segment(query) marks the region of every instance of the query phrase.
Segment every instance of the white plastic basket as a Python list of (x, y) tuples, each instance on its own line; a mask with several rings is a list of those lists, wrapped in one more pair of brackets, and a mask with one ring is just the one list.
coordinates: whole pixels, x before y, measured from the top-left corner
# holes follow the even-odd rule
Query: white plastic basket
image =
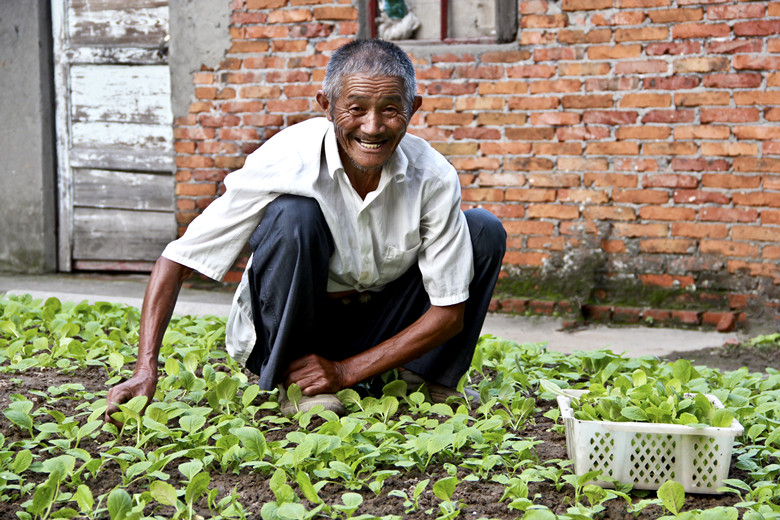
[[(686, 492), (716, 494), (728, 476), (734, 439), (745, 431), (736, 418), (728, 428), (705, 427), (701, 428), (670, 424), (578, 420), (574, 418), (570, 397), (558, 396), (557, 399), (565, 427), (568, 456), (574, 463), (574, 471), (578, 476), (593, 470), (598, 470), (621, 483), (631, 483), (635, 489), (657, 490), (666, 480), (674, 480), (682, 484)], [(722, 404), (715, 396), (706, 395), (716, 408), (723, 408)], [(567, 390), (566, 393), (574, 397), (584, 394), (585, 390)], [(591, 482), (606, 487), (612, 484), (602, 481)]]

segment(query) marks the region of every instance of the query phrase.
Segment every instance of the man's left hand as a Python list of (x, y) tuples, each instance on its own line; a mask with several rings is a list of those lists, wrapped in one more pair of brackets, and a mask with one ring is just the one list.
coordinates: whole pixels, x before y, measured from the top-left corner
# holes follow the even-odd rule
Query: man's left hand
[(293, 383), (298, 385), (304, 395), (315, 395), (325, 393), (335, 393), (346, 387), (345, 380), (340, 363), (328, 360), (316, 354), (309, 354), (292, 362), (284, 375), (287, 387)]

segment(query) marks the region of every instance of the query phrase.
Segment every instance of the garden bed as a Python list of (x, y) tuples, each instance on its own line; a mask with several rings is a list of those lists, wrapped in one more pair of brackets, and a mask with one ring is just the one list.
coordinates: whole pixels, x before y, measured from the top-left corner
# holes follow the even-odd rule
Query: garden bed
[[(28, 400), (31, 431), (19, 414), (0, 414), (0, 480), (0, 519), (58, 513), (80, 518), (120, 518), (123, 508), (139, 512), (138, 518), (190, 518), (190, 511), (205, 518), (273, 517), (284, 518), (369, 516), (406, 518), (565, 518), (656, 519), (668, 511), (653, 492), (585, 489), (571, 473), (562, 426), (553, 395), (540, 391), (541, 378), (572, 387), (639, 367), (657, 375), (670, 370), (670, 365), (652, 358), (628, 359), (607, 351), (566, 355), (549, 352), (542, 345), (519, 345), (488, 337), (481, 342), (471, 375), (473, 385), (482, 393), (484, 404), (474, 410), (454, 400), (448, 407), (429, 407), (419, 395), (392, 382), (385, 397), (362, 398), (347, 394), (351, 415), (340, 420), (327, 414), (307, 414), (291, 420), (279, 416), (275, 393), (258, 392), (251, 375), (243, 372), (223, 354), (224, 322), (217, 318), (175, 318), (164, 343), (158, 400), (139, 427), (128, 405), (126, 429), (121, 435), (98, 423), (107, 386), (128, 375), (136, 347), (137, 310), (106, 304), (76, 306), (24, 301), (0, 303), (0, 410), (6, 411)], [(732, 389), (719, 397), (746, 427), (732, 458), (728, 484), (732, 491), (718, 496), (687, 494), (684, 509), (725, 518), (736, 512), (748, 519), (760, 508), (765, 518), (780, 517), (780, 487), (777, 483), (780, 436), (776, 428), (780, 419), (780, 362), (776, 357), (733, 374), (702, 367), (696, 373), (707, 390)], [(54, 491), (51, 507), (35, 508), (34, 497), (40, 502), (48, 485)], [(717, 366), (721, 352), (711, 351), (712, 366)], [(61, 463), (65, 474), (56, 476)]]

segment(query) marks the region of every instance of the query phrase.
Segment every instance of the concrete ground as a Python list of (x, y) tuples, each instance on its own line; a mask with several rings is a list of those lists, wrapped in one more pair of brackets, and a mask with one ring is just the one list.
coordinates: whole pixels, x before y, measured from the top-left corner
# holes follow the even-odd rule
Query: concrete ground
[[(575, 350), (595, 350), (605, 346), (618, 353), (625, 352), (629, 355), (662, 355), (675, 351), (688, 351), (720, 346), (729, 340), (739, 338), (737, 333), (640, 327), (609, 327), (605, 325), (590, 325), (574, 331), (561, 330), (561, 319), (538, 316), (517, 316), (489, 313), (482, 332), (520, 343), (546, 343), (551, 350), (569, 353)], [(116, 302), (140, 307), (148, 275), (51, 274), (47, 275), (24, 275), (0, 273), (0, 294), (29, 294), (36, 298), (46, 298), (54, 296), (64, 301), (101, 301)], [(182, 289), (175, 311), (180, 314), (227, 316), (233, 294), (228, 291), (189, 289)]]

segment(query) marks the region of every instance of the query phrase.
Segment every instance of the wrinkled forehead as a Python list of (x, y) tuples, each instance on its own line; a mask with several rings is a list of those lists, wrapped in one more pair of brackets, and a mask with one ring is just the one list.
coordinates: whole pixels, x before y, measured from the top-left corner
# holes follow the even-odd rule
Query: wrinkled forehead
[(402, 101), (404, 97), (403, 79), (393, 76), (356, 73), (345, 76), (342, 81), (340, 92), (340, 99), (357, 97), (364, 98), (397, 98)]

